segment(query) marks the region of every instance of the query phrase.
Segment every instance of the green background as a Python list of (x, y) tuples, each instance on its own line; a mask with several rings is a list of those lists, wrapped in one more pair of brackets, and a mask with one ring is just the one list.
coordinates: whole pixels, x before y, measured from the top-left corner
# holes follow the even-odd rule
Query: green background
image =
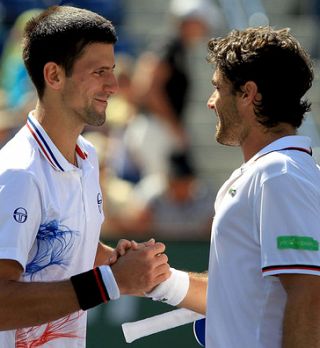
[[(151, 299), (122, 296), (119, 300), (111, 302), (106, 305), (101, 305), (89, 311), (88, 316), (87, 348), (119, 348), (124, 347), (128, 348), (143, 347), (161, 348), (165, 347), (169, 348), (173, 347), (196, 348), (200, 347), (194, 338), (192, 324), (188, 324), (139, 339), (130, 344), (126, 343), (122, 332), (121, 323), (140, 320), (150, 316), (173, 310), (175, 308), (165, 304), (152, 301)], [(209, 242), (174, 242), (165, 242), (166, 246), (166, 254), (168, 255), (170, 265), (174, 268), (197, 272), (201, 272), (206, 271), (208, 267), (209, 249)], [(106, 242), (112, 246), (115, 242)]]

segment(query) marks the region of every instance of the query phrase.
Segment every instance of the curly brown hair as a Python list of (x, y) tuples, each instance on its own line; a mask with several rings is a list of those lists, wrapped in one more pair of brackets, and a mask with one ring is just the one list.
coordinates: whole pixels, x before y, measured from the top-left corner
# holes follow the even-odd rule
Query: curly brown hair
[(241, 91), (241, 87), (248, 81), (254, 81), (262, 97), (261, 101), (255, 103), (255, 113), (260, 123), (269, 128), (276, 126), (281, 122), (288, 123), (297, 128), (301, 125), (305, 113), (310, 110), (311, 103), (302, 97), (312, 85), (313, 73), (311, 59), (295, 38), (289, 32), (288, 28), (277, 30), (267, 27), (248, 28), (242, 31), (233, 30), (225, 38), (212, 38), (208, 44), (208, 62), (213, 63), (232, 84), (234, 93)]

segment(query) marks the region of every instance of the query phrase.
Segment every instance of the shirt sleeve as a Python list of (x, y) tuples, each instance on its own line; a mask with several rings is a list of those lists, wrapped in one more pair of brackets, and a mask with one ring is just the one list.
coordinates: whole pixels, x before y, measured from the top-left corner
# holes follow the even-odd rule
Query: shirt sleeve
[(22, 266), (25, 271), (25, 268), (30, 250), (35, 241), (40, 224), (41, 218), (41, 202), (39, 190), (34, 176), (26, 171), (18, 170), (8, 170), (0, 175), (0, 259), (9, 259), (18, 261)]
[(290, 273), (311, 274), (320, 275), (320, 252), (319, 248), (320, 232), (320, 193), (319, 189), (309, 182), (302, 178), (293, 175), (283, 174), (267, 180), (262, 186), (257, 205), (258, 220), (259, 226), (261, 249), (261, 257), (263, 276), (285, 273)]

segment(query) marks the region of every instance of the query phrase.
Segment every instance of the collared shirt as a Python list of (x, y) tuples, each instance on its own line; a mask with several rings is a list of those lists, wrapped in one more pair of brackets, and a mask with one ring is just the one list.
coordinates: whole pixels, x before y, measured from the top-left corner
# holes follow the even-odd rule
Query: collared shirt
[(281, 348), (282, 326), (286, 294), (278, 278), (271, 275), (286, 273), (295, 273), (320, 275), (320, 253), (319, 249), (320, 233), (320, 170), (310, 154), (310, 139), (302, 136), (290, 136), (281, 138), (264, 148), (246, 163), (234, 172), (218, 193), (215, 205), (216, 212), (213, 223), (209, 267), (209, 276), (206, 330), (206, 348)]
[[(26, 124), (17, 134), (0, 152), (0, 258), (15, 260), (20, 263), (24, 271), (21, 280), (26, 282), (39, 281), (50, 281), (67, 279), (74, 275), (88, 270), (93, 267), (103, 216), (101, 191), (99, 184), (98, 163), (94, 148), (80, 135), (76, 146), (78, 168), (67, 161), (35, 118), (30, 113)], [(35, 327), (4, 332), (0, 332), (0, 347), (35, 346), (41, 341), (45, 347), (85, 347), (86, 325), (86, 313), (81, 311), (53, 322)]]

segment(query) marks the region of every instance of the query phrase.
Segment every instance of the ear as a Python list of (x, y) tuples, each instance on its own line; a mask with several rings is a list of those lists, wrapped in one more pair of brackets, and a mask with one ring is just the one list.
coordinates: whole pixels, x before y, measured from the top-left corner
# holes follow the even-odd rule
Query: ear
[(44, 78), (46, 85), (47, 86), (55, 90), (59, 90), (61, 87), (63, 83), (64, 79), (65, 76), (64, 71), (59, 65), (53, 62), (49, 62), (47, 63), (46, 63), (43, 70)]
[(262, 97), (260, 93), (258, 92), (258, 88), (255, 82), (253, 81), (247, 81), (241, 88), (242, 93), (241, 97), (242, 101), (245, 105), (249, 105), (255, 103), (253, 102), (261, 101)]

